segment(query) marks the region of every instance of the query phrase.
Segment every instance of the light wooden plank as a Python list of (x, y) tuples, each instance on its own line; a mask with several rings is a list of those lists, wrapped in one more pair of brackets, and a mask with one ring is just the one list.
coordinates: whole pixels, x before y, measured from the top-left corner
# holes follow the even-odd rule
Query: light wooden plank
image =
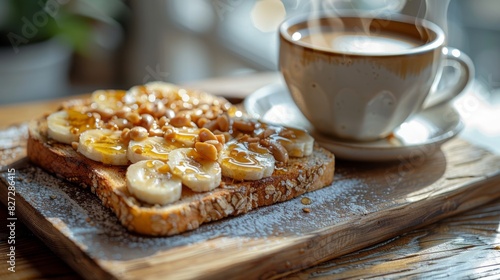
[(498, 279), (500, 274), (500, 236), (499, 232), (500, 216), (500, 200), (483, 206), (467, 213), (452, 217), (418, 230), (407, 233), (380, 244), (324, 263), (289, 276), (288, 279), (369, 279), (386, 278), (397, 279), (408, 278), (431, 279), (462, 279), (491, 277), (491, 279)]

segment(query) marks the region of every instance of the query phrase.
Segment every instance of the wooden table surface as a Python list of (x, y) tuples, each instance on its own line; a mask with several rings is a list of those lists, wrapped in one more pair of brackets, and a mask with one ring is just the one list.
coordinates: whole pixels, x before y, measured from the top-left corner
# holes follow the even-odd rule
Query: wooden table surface
[[(349, 278), (353, 279), (388, 278), (448, 278), (473, 279), (477, 278), (500, 279), (500, 200), (496, 200), (480, 207), (446, 219), (420, 229), (403, 234), (379, 244), (323, 263), (319, 265), (288, 276), (289, 279), (316, 279)], [(78, 275), (60, 259), (28, 229), (18, 222), (15, 229), (16, 249), (16, 273), (8, 271), (8, 239), (10, 232), (6, 226), (0, 227), (0, 263), (0, 279), (79, 279)], [(280, 80), (276, 74), (259, 74), (246, 77), (216, 79), (192, 84), (189, 86), (203, 89), (239, 100), (259, 87)], [(61, 100), (5, 106), (0, 106), (0, 129), (39, 116), (56, 108)], [(2, 204), (0, 208), (0, 219), (7, 225), (8, 209)]]

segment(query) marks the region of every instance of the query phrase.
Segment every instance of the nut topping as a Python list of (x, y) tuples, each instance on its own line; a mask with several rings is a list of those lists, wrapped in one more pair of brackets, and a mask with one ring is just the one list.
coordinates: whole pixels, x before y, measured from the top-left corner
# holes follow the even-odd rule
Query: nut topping
[(199, 133), (199, 139), (201, 142), (205, 142), (211, 140), (216, 140), (217, 142), (217, 138), (209, 129), (205, 128), (202, 128)]
[(218, 157), (218, 152), (215, 146), (207, 143), (201, 142), (196, 142), (195, 144), (195, 148), (198, 153), (204, 157), (212, 161), (216, 161)]
[(249, 133), (254, 131), (255, 127), (254, 123), (253, 123), (249, 121), (238, 120), (234, 120), (233, 123), (233, 129), (238, 131), (245, 132)]
[(135, 141), (141, 141), (147, 138), (149, 134), (147, 130), (143, 127), (141, 127), (137, 126), (137, 127), (132, 128), (129, 133), (130, 140), (131, 139)]
[(260, 144), (268, 149), (273, 155), (276, 160), (277, 161), (285, 163), (287, 162), (289, 158), (287, 150), (280, 144), (276, 141), (268, 139), (261, 139)]
[(175, 127), (190, 127), (191, 125), (191, 119), (189, 115), (182, 116), (178, 115), (176, 116), (170, 120), (170, 124)]
[(223, 115), (218, 116), (216, 120), (220, 131), (225, 132), (229, 131), (230, 127), (230, 122), (227, 116), (228, 115), (223, 114)]

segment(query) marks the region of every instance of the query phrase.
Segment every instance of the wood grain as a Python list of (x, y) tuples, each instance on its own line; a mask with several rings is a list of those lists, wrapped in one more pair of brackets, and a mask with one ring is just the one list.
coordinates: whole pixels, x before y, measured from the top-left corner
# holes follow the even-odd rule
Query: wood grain
[[(7, 227), (2, 226), (0, 230), (0, 250), (2, 253), (0, 257), (1, 266), (0, 267), (0, 279), (58, 279), (60, 280), (71, 279), (79, 280), (81, 277), (55, 254), (22, 223), (19, 219), (16, 224), (16, 261), (14, 273), (7, 270), (8, 266), (7, 262), (8, 258), (4, 252), (9, 252), (10, 245), (7, 242), (9, 234)], [(0, 207), (0, 220), (6, 222), (8, 210), (3, 204)]]
[[(412, 231), (376, 245), (321, 264), (286, 277), (288, 279), (378, 279), (383, 277), (387, 279), (397, 279), (415, 277), (422, 279), (440, 279), (453, 277), (465, 279), (487, 277), (497, 280), (500, 276), (500, 234), (498, 228), (500, 224), (500, 200), (496, 200), (491, 203), (479, 207), (471, 211), (445, 219), (439, 222), (417, 230)], [(0, 279), (80, 279), (79, 275), (71, 269), (30, 231), (21, 222), (16, 229), (17, 237), (20, 243), (16, 273), (10, 273), (3, 266), (0, 272)], [(6, 238), (9, 232), (3, 226), (0, 230), (0, 252), (7, 252)], [(0, 204), (0, 220), (4, 221), (7, 216), (7, 208)], [(0, 260), (4, 265), (7, 260), (5, 256), (1, 255)]]
[[(0, 259), (2, 266), (0, 272), (0, 279), (42, 279), (46, 278), (57, 279), (80, 279), (80, 276), (57, 256), (39, 239), (26, 227), (22, 221), (18, 219), (16, 222), (15, 233), (16, 260), (15, 267), (15, 273), (9, 272), (7, 262), (9, 259), (5, 254), (1, 254)], [(28, 163), (25, 156), (27, 125), (19, 125), (17, 126), (11, 126), (1, 131), (0, 136), (0, 171), (5, 171), (7, 166), (18, 171), (26, 167)], [(7, 243), (10, 233), (9, 229), (3, 225), (0, 230), (0, 252), (9, 252), (11, 244)], [(0, 205), (0, 220), (7, 224), (8, 212), (5, 199), (2, 195), (2, 201), (3, 205)]]
[(500, 236), (499, 232), (500, 216), (500, 200), (496, 200), (492, 203), (487, 204), (469, 212), (449, 218), (421, 229), (415, 230), (388, 240), (375, 246), (364, 249), (324, 263), (289, 276), (288, 279), (376, 279), (383, 278), (400, 279), (404, 278), (435, 279), (477, 279), (481, 278), (496, 279), (500, 278)]
[[(25, 169), (19, 169), (18, 193), (19, 197), (18, 216), (55, 252), (84, 277), (93, 278), (156, 279), (168, 275), (177, 279), (197, 278), (218, 279), (222, 277), (239, 278), (276, 278), (389, 239), (455, 214), (486, 203), (500, 196), (499, 158), (458, 139), (445, 145), (442, 151), (433, 151), (430, 159), (416, 158), (409, 161), (381, 164), (362, 164), (350, 162), (338, 162), (335, 183), (326, 189), (308, 195), (312, 200), (311, 213), (304, 213), (299, 199), (252, 212), (246, 215), (205, 226), (196, 231), (178, 237), (162, 238), (148, 238), (131, 234), (123, 230), (111, 213), (107, 212), (91, 194), (50, 176), (28, 164)], [(318, 270), (311, 270), (293, 276), (300, 277), (316, 275)], [(405, 260), (394, 263), (396, 270), (404, 270)], [(5, 202), (5, 187), (0, 187), (0, 194)], [(326, 266), (334, 271), (338, 266), (329, 267), (328, 262), (319, 268)], [(426, 241), (429, 247), (435, 242), (431, 239)], [(421, 265), (420, 258), (414, 260)], [(373, 270), (366, 273), (376, 275)], [(407, 235), (395, 240), (403, 240)]]

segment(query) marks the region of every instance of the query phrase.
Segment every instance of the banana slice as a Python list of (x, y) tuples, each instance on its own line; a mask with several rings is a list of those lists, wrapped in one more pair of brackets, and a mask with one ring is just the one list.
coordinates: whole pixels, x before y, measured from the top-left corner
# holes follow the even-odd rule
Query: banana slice
[(218, 162), (208, 160), (199, 155), (194, 148), (180, 148), (171, 151), (169, 155), (168, 164), (173, 174), (181, 177), (182, 183), (195, 192), (204, 192), (212, 190), (221, 184), (221, 168)]
[(307, 133), (306, 131), (298, 129), (290, 128), (284, 128), (277, 134), (271, 135), (270, 137), (278, 141), (287, 151), (290, 157), (303, 157), (311, 155), (313, 151), (314, 143), (314, 138)]
[(157, 81), (155, 82), (151, 82), (144, 85), (135, 86), (129, 89), (124, 98), (125, 104), (132, 104), (136, 103), (140, 104), (149, 102), (153, 102), (157, 99), (167, 98), (171, 96), (180, 89), (173, 84)]
[(143, 160), (150, 159), (155, 159), (164, 161), (168, 161), (168, 154), (173, 150), (180, 148), (193, 148), (198, 137), (200, 129), (196, 128), (175, 128), (171, 136), (166, 139), (162, 137), (149, 137), (141, 141), (130, 141), (127, 150), (127, 158), (133, 163)]
[(283, 146), (287, 151), (288, 155), (291, 157), (302, 157), (311, 155), (313, 151), (314, 143), (314, 138), (308, 134), (305, 130), (281, 126), (282, 125), (278, 125), (263, 123), (261, 123), (254, 133), (256, 137), (266, 137), (277, 142)]
[(54, 112), (47, 117), (48, 132), (48, 136), (56, 141), (61, 142), (66, 144), (70, 144), (73, 142), (78, 142), (79, 137), (82, 132), (89, 129), (93, 129), (97, 127), (98, 121), (90, 114), (81, 113), (81, 112), (73, 110), (64, 110), (62, 111)]
[(153, 204), (157, 204), (164, 205), (179, 200), (181, 196), (182, 186), (181, 179), (173, 175), (169, 170), (168, 165), (161, 161), (157, 160), (143, 160), (129, 166), (126, 173), (126, 181), (128, 190), (141, 201)]
[(171, 140), (171, 142), (177, 142), (176, 146), (186, 148), (190, 147), (194, 147), (195, 142), (196, 142), (200, 132), (200, 128), (192, 128), (184, 127), (182, 128), (175, 128), (175, 135)]
[(219, 160), (222, 170), (222, 175), (231, 178), (238, 180), (257, 180), (271, 176), (274, 171), (275, 165), (275, 160), (272, 154), (265, 148), (255, 143), (249, 143), (243, 142), (231, 141), (227, 143), (219, 156)]
[(155, 82), (150, 82), (145, 84), (144, 87), (145, 87), (147, 91), (151, 92), (156, 91), (160, 92), (165, 93), (175, 92), (179, 90), (179, 87), (173, 84), (160, 81), (153, 81)]
[(142, 160), (160, 160), (165, 162), (168, 160), (168, 156), (169, 152), (177, 148), (177, 146), (171, 143), (169, 143), (162, 137), (149, 137), (144, 140), (140, 141), (136, 141), (130, 140), (127, 151), (127, 156), (128, 160), (134, 163), (138, 162)]
[(92, 93), (91, 98), (91, 108), (98, 112), (102, 115), (106, 115), (111, 116), (115, 114), (115, 112), (122, 108), (124, 104), (124, 97), (127, 91), (119, 90), (99, 90)]
[(127, 152), (127, 148), (121, 139), (121, 132), (107, 129), (93, 129), (83, 132), (80, 136), (79, 143), (77, 151), (90, 159), (107, 164), (116, 165), (128, 165)]

